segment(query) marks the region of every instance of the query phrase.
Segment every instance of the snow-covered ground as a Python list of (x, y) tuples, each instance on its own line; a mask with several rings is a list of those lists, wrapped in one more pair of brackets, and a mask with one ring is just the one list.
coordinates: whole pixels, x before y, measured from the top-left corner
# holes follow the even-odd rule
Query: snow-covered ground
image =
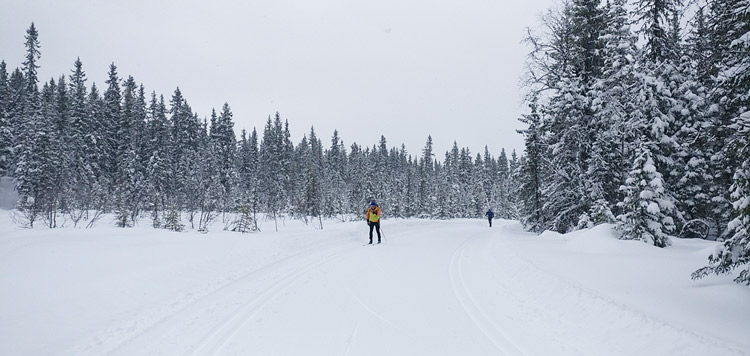
[(660, 249), (635, 241), (618, 241), (608, 225), (566, 235), (548, 233), (538, 236), (524, 232), (517, 222), (499, 221), (490, 229), (484, 220), (383, 220), (385, 243), (366, 247), (366, 223), (326, 223), (322, 231), (290, 220), (276, 233), (268, 222), (264, 232), (246, 235), (219, 231), (203, 234), (195, 232), (178, 233), (143, 227), (120, 229), (101, 226), (91, 229), (21, 229), (12, 225), (4, 210), (0, 219), (0, 355), (511, 355), (750, 355), (750, 288), (733, 283), (730, 276), (691, 280), (690, 273), (706, 264), (706, 257), (716, 242), (675, 239), (672, 247)]

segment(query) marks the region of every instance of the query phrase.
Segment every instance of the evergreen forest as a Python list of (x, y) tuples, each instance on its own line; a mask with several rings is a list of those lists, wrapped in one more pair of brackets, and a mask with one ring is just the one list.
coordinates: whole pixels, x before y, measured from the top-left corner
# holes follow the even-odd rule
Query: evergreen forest
[(405, 145), (389, 146), (384, 136), (376, 143), (346, 145), (337, 132), (321, 138), (312, 127), (299, 143), (291, 142), (290, 125), (278, 112), (268, 117), (262, 130), (236, 132), (230, 105), (226, 103), (205, 118), (194, 112), (178, 87), (169, 98), (147, 90), (132, 77), (120, 76), (112, 63), (104, 86), (88, 85), (82, 61), (76, 59), (69, 74), (41, 82), (38, 75), (41, 41), (33, 23), (25, 34), (26, 55), (20, 68), (10, 69), (0, 61), (0, 176), (12, 177), (18, 197), (16, 221), (28, 227), (89, 226), (105, 213), (115, 214), (118, 227), (147, 222), (157, 228), (206, 230), (220, 220), (224, 229), (244, 232), (258, 230), (258, 220), (300, 219), (323, 229), (323, 219), (358, 219), (371, 199), (377, 201), (387, 218), (479, 218), (491, 207), (499, 218), (519, 219), (529, 231), (564, 233), (604, 223), (613, 224), (623, 239), (640, 240), (658, 247), (668, 247), (672, 238), (709, 238), (724, 241), (693, 278), (740, 269), (736, 282), (750, 283), (750, 0), (563, 0), (543, 15), (524, 38), (529, 50), (523, 88), (529, 110), (521, 117), (525, 147), (523, 154), (487, 151), (474, 153), (455, 144), (443, 155), (433, 151), (431, 136), (417, 155), (408, 154)]

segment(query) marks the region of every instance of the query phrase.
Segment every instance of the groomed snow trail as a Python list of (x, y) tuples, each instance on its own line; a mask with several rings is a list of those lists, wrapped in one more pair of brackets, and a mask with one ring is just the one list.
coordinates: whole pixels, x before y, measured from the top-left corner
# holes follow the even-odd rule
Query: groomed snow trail
[[(143, 257), (133, 275), (104, 272), (123, 285), (120, 311), (115, 303), (96, 302), (116, 293), (97, 289), (96, 274), (80, 278), (80, 297), (87, 297), (102, 312), (89, 314), (88, 320), (71, 324), (70, 336), (59, 339), (49, 336), (49, 345), (12, 345), (14, 339), (0, 336), (6, 344), (1, 350), (33, 355), (73, 354), (78, 355), (176, 355), (197, 356), (242, 355), (500, 355), (512, 356), (553, 355), (747, 355), (741, 343), (721, 339), (647, 308), (641, 308), (597, 285), (585, 284), (539, 249), (555, 245), (522, 231), (516, 222), (497, 221), (492, 229), (482, 220), (426, 221), (384, 221), (384, 244), (361, 246), (367, 242), (365, 223), (329, 225), (325, 231), (310, 231), (309, 227), (265, 237), (231, 235), (223, 243), (204, 236), (190, 237), (193, 251), (175, 251), (181, 243), (172, 236), (132, 242), (126, 238), (103, 243), (104, 247), (91, 247), (91, 239), (71, 240), (72, 252), (87, 245), (91, 252), (105, 253), (114, 247), (124, 261), (141, 255), (144, 249), (123, 249), (128, 244), (149, 246), (155, 255)], [(41, 246), (55, 243), (41, 238), (26, 246), (13, 239), (5, 242), (6, 251), (25, 261), (45, 251)], [(54, 248), (57, 267), (81, 256), (60, 247)], [(60, 308), (60, 320), (72, 319), (81, 310)], [(43, 335), (53, 335), (57, 325), (39, 325)], [(141, 284), (146, 272), (154, 270), (155, 280), (146, 286)], [(83, 263), (98, 263), (111, 269), (111, 262), (86, 259)], [(31, 311), (43, 315), (48, 307), (41, 305)], [(172, 254), (165, 262), (159, 258), (169, 250)], [(75, 291), (58, 299), (71, 300)], [(208, 246), (227, 245), (212, 252)], [(79, 274), (91, 272), (81, 266)], [(11, 286), (12, 278), (1, 282)]]

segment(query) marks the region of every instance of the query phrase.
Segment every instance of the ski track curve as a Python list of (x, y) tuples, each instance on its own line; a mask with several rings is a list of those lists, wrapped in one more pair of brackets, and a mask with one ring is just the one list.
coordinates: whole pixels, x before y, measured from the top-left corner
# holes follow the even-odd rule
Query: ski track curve
[[(245, 272), (234, 278), (187, 302), (176, 302), (165, 308), (156, 317), (146, 317), (130, 322), (136, 324), (146, 324), (142, 326), (133, 326), (121, 325), (111, 328), (107, 334), (117, 333), (121, 335), (123, 330), (128, 330), (129, 336), (115, 343), (115, 347), (105, 351), (96, 353), (110, 356), (131, 355), (133, 347), (137, 348), (140, 340), (149, 338), (161, 332), (160, 328), (170, 329), (171, 324), (189, 315), (194, 317), (214, 308), (214, 304), (225, 294), (231, 293), (230, 289), (257, 279), (262, 280), (267, 273), (292, 267), (299, 267), (299, 261), (310, 255), (335, 249), (333, 253), (324, 253), (322, 257), (317, 257), (311, 262), (305, 263), (303, 268), (295, 272), (286, 272), (277, 278), (275, 283), (263, 289), (267, 291), (278, 286), (293, 277), (299, 278), (304, 273), (334, 258), (356, 249), (356, 247), (341, 250), (335, 248), (341, 245), (339, 241), (335, 241), (312, 246), (306, 249)], [(257, 301), (268, 293), (263, 291), (261, 294), (245, 303), (241, 309), (245, 309), (249, 305)], [(79, 347), (77, 354), (91, 352), (92, 346)], [(100, 343), (112, 335), (102, 335), (95, 337), (96, 343)], [(214, 328), (211, 334), (216, 334), (220, 326), (235, 318), (224, 319), (222, 324)], [(198, 345), (192, 345), (191, 354), (195, 354)], [(198, 344), (203, 342), (209, 335), (205, 335)], [(273, 295), (283, 292), (284, 288)], [(152, 354), (149, 350), (146, 354)]]
[[(663, 338), (669, 336), (681, 341), (682, 346), (675, 349), (652, 350), (646, 351), (648, 355), (666, 354), (675, 355), (715, 355), (734, 356), (748, 355), (743, 351), (691, 331), (680, 328), (656, 317), (634, 309), (626, 305), (619, 303), (575, 283), (557, 273), (539, 265), (526, 256), (519, 253), (502, 253), (503, 265), (513, 265), (516, 271), (524, 271), (536, 281), (533, 285), (537, 290), (523, 290), (529, 285), (509, 285), (513, 280), (504, 281), (503, 287), (509, 291), (518, 307), (534, 314), (537, 327), (543, 327), (538, 323), (546, 323), (549, 330), (560, 329), (559, 321), (568, 322), (561, 328), (573, 330), (575, 326), (571, 324), (574, 319), (571, 315), (587, 315), (593, 309), (604, 315), (617, 315), (614, 320), (630, 322), (634, 324), (621, 323), (614, 326), (614, 330), (620, 329), (620, 333), (633, 335), (633, 344), (628, 345), (626, 341), (619, 340), (620, 344), (615, 346), (608, 342), (608, 346), (631, 349), (643, 339), (657, 335)], [(567, 295), (575, 297), (575, 303), (568, 303), (561, 307), (547, 307), (550, 303), (572, 301), (564, 299)], [(572, 341), (572, 339), (552, 334), (554, 338)], [(575, 353), (584, 354), (592, 354), (576, 348)], [(638, 325), (640, 330), (632, 330), (634, 325)], [(502, 248), (493, 251), (509, 251)], [(643, 354), (644, 350), (633, 354)], [(568, 345), (574, 349), (576, 345)], [(579, 334), (586, 334), (580, 330)], [(624, 332), (630, 329), (630, 333)], [(643, 330), (644, 325), (647, 330)]]
[(665, 334), (669, 333), (681, 336), (686, 339), (697, 341), (704, 346), (722, 350), (722, 355), (747, 355), (740, 350), (734, 349), (715, 340), (710, 339), (693, 331), (686, 330), (650, 315), (609, 299), (593, 291), (579, 285), (546, 268), (541, 267), (536, 263), (525, 257), (517, 254), (517, 258), (533, 268), (534, 270), (547, 275), (551, 277), (560, 284), (561, 288), (573, 290), (580, 295), (585, 297), (618, 312), (628, 315), (630, 318), (642, 320), (644, 324), (649, 325), (658, 329)]
[(465, 241), (456, 249), (452, 255), (449, 265), (449, 277), (454, 292), (461, 306), (473, 322), (481, 331), (490, 342), (500, 351), (502, 355), (510, 356), (519, 355), (528, 355), (517, 344), (513, 342), (493, 320), (493, 319), (477, 301), (470, 288), (468, 287), (464, 277), (463, 262), (469, 244), (476, 243), (478, 234), (467, 236)]
[(285, 291), (307, 273), (312, 270), (347, 254), (359, 249), (359, 247), (353, 247), (330, 254), (321, 259), (316, 260), (293, 272), (284, 276), (277, 282), (270, 286), (262, 293), (249, 301), (239, 310), (232, 316), (227, 319), (222, 323), (216, 326), (213, 331), (200, 341), (189, 354), (190, 356), (207, 355), (215, 355), (220, 354), (226, 346), (258, 313), (267, 304), (277, 296)]

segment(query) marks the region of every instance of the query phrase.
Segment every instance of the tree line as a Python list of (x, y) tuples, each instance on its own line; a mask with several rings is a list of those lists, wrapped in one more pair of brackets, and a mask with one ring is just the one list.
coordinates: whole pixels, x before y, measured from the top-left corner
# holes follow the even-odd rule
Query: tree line
[(32, 22), (25, 35), (26, 56), (22, 66), (9, 73), (4, 61), (0, 62), (0, 175), (13, 176), (19, 197), (16, 208), (20, 222), (31, 227), (41, 224), (52, 228), (67, 224), (88, 226), (104, 213), (114, 213), (118, 227), (132, 226), (141, 220), (148, 221), (156, 228), (179, 230), (187, 227), (204, 231), (219, 219), (225, 228), (244, 232), (258, 229), (259, 215), (278, 222), (281, 217), (299, 218), (322, 228), (322, 219), (360, 217), (366, 204), (375, 199), (388, 217), (439, 218), (480, 217), (488, 207), (494, 207), (502, 217), (516, 218), (513, 201), (512, 173), (519, 165), (514, 151), (509, 159), (503, 149), (497, 158), (485, 148), (484, 153), (475, 155), (455, 143), (442, 162), (437, 159), (429, 136), (420, 156), (411, 156), (403, 145), (389, 148), (385, 136), (374, 146), (346, 145), (335, 130), (327, 143), (312, 129), (295, 145), (291, 140), (289, 124), (279, 113), (268, 117), (262, 132), (242, 130), (238, 138), (235, 133), (232, 110), (227, 103), (204, 119), (193, 111), (178, 87), (168, 99), (153, 92), (149, 94), (132, 76), (120, 77), (114, 63), (110, 65), (103, 93), (93, 82), (89, 87), (81, 59), (76, 60), (70, 73), (40, 84), (38, 74), (40, 51), (39, 33)]
[(256, 229), (259, 213), (274, 220), (288, 216), (321, 223), (323, 217), (359, 216), (368, 200), (376, 199), (388, 216), (436, 218), (479, 217), (490, 206), (503, 218), (518, 218), (528, 230), (568, 232), (602, 223), (613, 223), (623, 239), (638, 239), (659, 247), (670, 246), (672, 236), (724, 239), (724, 245), (709, 256), (709, 265), (693, 273), (694, 278), (741, 269), (736, 281), (750, 284), (750, 39), (750, 0), (690, 1), (696, 15), (683, 19), (687, 6), (679, 0), (564, 0), (541, 19), (541, 32), (528, 31), (529, 51), (526, 76), (528, 111), (520, 120), (528, 126), (519, 132), (526, 138), (524, 155), (475, 154), (454, 144), (441, 161), (435, 157), (430, 136), (418, 157), (408, 154), (405, 147), (389, 147), (384, 136), (376, 146), (345, 145), (336, 132), (325, 145), (312, 128), (296, 146), (290, 140), (289, 124), (279, 116), (269, 117), (261, 135), (254, 129), (236, 138), (229, 104), (201, 120), (177, 88), (168, 103), (154, 92), (148, 97), (132, 77), (121, 80), (113, 63), (102, 95), (93, 83), (89, 89), (80, 59), (76, 61), (70, 75), (40, 85), (37, 75), (39, 52), (38, 34), (33, 24), (26, 33), (26, 60), (8, 76), (4, 61), (0, 67), (0, 172), (13, 177), (19, 197), (17, 207), (30, 226), (39, 221), (54, 228), (60, 215), (73, 222), (92, 221), (101, 213), (114, 212), (119, 226), (129, 226), (146, 217), (158, 228), (206, 230), (217, 218), (223, 220), (225, 228), (246, 231)]
[[(525, 156), (520, 165), (518, 202), (522, 222), (532, 231), (554, 230), (562, 233), (601, 223), (614, 223), (623, 239), (637, 239), (661, 247), (670, 245), (670, 236), (716, 238), (725, 240), (724, 245), (709, 257), (710, 265), (694, 273), (694, 279), (710, 273), (724, 273), (744, 265), (735, 281), (750, 284), (750, 89), (750, 0), (712, 0), (683, 3), (679, 0), (608, 0), (565, 0), (541, 19), (541, 31), (530, 31), (526, 39), (530, 47), (526, 77), (530, 112), (521, 119), (529, 127), (521, 132), (525, 138)], [(681, 17), (690, 10), (696, 14), (686, 19)]]

